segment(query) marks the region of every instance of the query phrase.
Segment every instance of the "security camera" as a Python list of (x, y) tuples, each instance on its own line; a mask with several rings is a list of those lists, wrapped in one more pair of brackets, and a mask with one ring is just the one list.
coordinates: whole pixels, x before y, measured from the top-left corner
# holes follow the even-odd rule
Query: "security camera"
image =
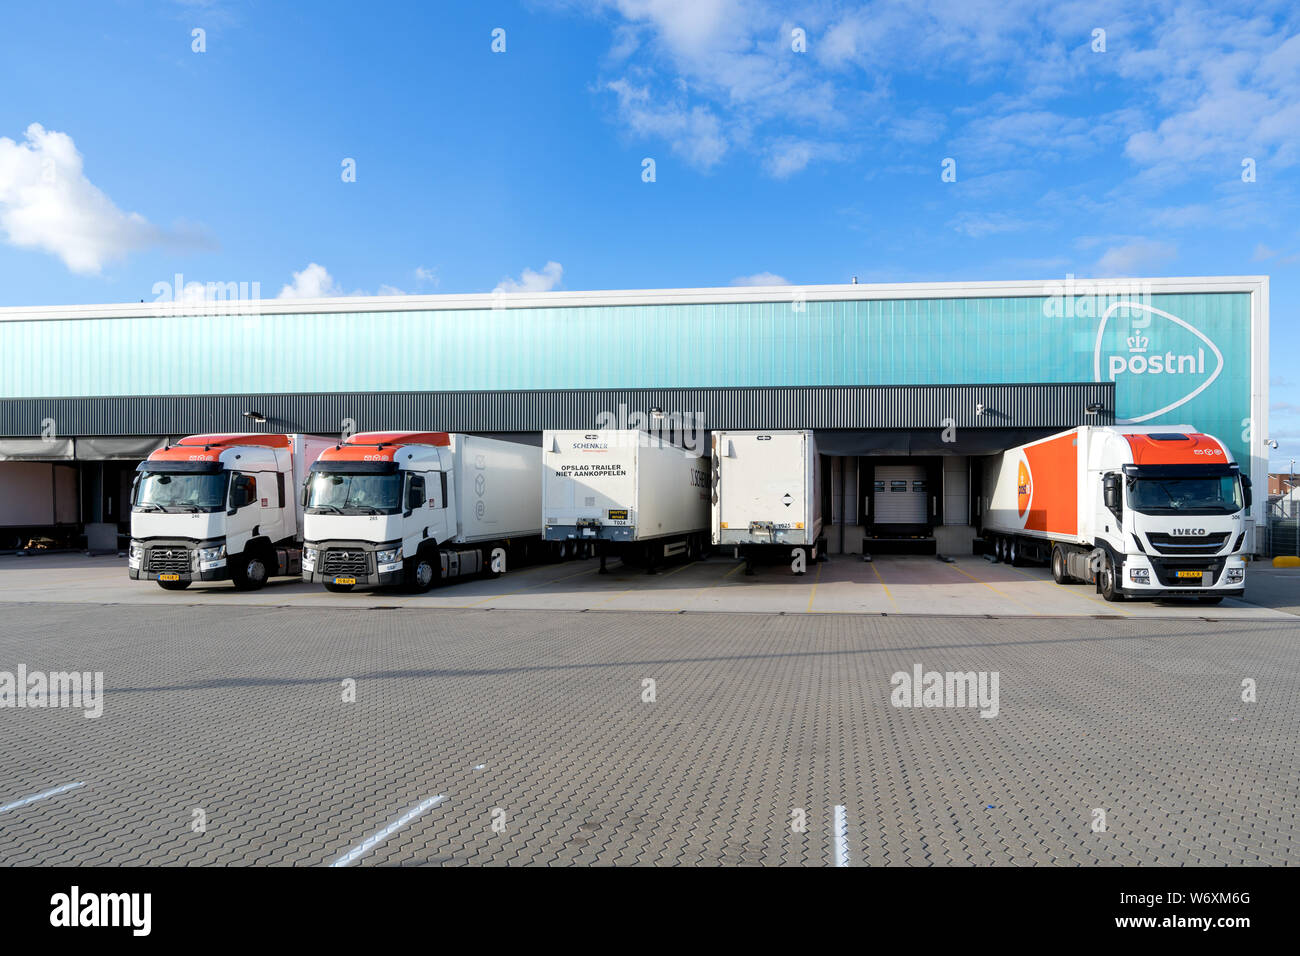
[(985, 411), (985, 405), (982, 403), (977, 403), (975, 412), (977, 416), (982, 416)]

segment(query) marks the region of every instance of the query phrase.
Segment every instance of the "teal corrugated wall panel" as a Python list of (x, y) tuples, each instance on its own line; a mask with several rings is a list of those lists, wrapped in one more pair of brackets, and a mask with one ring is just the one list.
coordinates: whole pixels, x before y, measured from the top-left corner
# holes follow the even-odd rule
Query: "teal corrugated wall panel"
[[(800, 311), (790, 302), (372, 313), (194, 316), (0, 322), (0, 397), (102, 396), (384, 391), (571, 389), (810, 385), (886, 385), (1092, 381), (1100, 317), (1096, 311), (1064, 316), (1045, 312), (1043, 297), (807, 302)], [(1102, 381), (1116, 364), (1118, 415), (1140, 418), (1176, 402), (1178, 409), (1159, 416), (1238, 434), (1250, 412), (1250, 296), (1242, 292), (1153, 295), (1148, 303), (1181, 319), (1197, 331), (1150, 312), (1112, 317), (1102, 338)], [(1150, 374), (1139, 370), (1149, 357), (1187, 354), (1207, 363), (1204, 371)], [(1213, 376), (1215, 347), (1223, 354), (1223, 368), (1211, 387), (1187, 399), (1196, 382)], [(1147, 341), (1142, 351), (1130, 350), (1128, 338)]]

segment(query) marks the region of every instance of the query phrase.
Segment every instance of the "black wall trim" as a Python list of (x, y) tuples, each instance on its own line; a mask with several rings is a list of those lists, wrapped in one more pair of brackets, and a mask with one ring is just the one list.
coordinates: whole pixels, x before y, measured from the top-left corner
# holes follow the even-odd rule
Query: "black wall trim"
[[(1066, 428), (1082, 424), (1114, 424), (1114, 383), (880, 386), (821, 386), (385, 393), (346, 393), (0, 399), (0, 436), (39, 437), (48, 418), (58, 436), (173, 436), (222, 431), (300, 432), (338, 434), (349, 418), (357, 431), (387, 428), (482, 432), (533, 432), (548, 428), (595, 428), (603, 411), (611, 414), (617, 428), (620, 405), (629, 413), (661, 408), (666, 415), (701, 413), (705, 430), (759, 428), (868, 429), (943, 429), (948, 419), (959, 429)], [(248, 410), (266, 417), (266, 424), (256, 424), (242, 414)], [(1100, 414), (1085, 414), (1090, 403), (1103, 407)]]

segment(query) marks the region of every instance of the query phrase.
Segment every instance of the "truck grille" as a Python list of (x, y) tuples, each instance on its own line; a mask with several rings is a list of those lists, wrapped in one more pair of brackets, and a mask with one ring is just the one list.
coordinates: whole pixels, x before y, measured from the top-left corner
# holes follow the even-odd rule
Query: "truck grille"
[(1148, 533), (1147, 538), (1158, 553), (1170, 555), (1212, 555), (1221, 551), (1229, 536), (1228, 532), (1197, 536), (1176, 536), (1160, 533)]
[(365, 574), (368, 569), (367, 554), (364, 550), (329, 550), (324, 553), (320, 569), (321, 573), (330, 574)]
[(149, 549), (148, 572), (154, 573), (177, 572), (187, 572), (191, 570), (191, 552), (184, 548)]

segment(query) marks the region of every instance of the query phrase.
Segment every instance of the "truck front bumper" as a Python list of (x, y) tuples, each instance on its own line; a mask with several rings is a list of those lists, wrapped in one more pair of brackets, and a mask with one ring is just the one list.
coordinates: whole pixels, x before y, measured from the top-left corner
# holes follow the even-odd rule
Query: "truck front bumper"
[(1194, 596), (1199, 597), (1241, 597), (1245, 590), (1246, 566), (1240, 555), (1196, 558), (1164, 558), (1142, 555), (1130, 555), (1124, 562), (1120, 593), (1130, 597)]
[[(351, 589), (365, 589), (403, 584), (405, 565), (401, 555), (401, 545), (390, 543), (377, 546), (373, 543), (352, 541), (322, 541), (308, 543), (304, 548), (302, 564), (302, 580), (307, 583), (328, 584)], [(381, 564), (378, 560), (381, 552), (397, 550), (396, 559)]]
[(231, 576), (223, 541), (183, 542), (132, 542), (128, 552), (128, 572), (131, 580), (143, 580), (185, 582), (211, 582), (229, 580)]

